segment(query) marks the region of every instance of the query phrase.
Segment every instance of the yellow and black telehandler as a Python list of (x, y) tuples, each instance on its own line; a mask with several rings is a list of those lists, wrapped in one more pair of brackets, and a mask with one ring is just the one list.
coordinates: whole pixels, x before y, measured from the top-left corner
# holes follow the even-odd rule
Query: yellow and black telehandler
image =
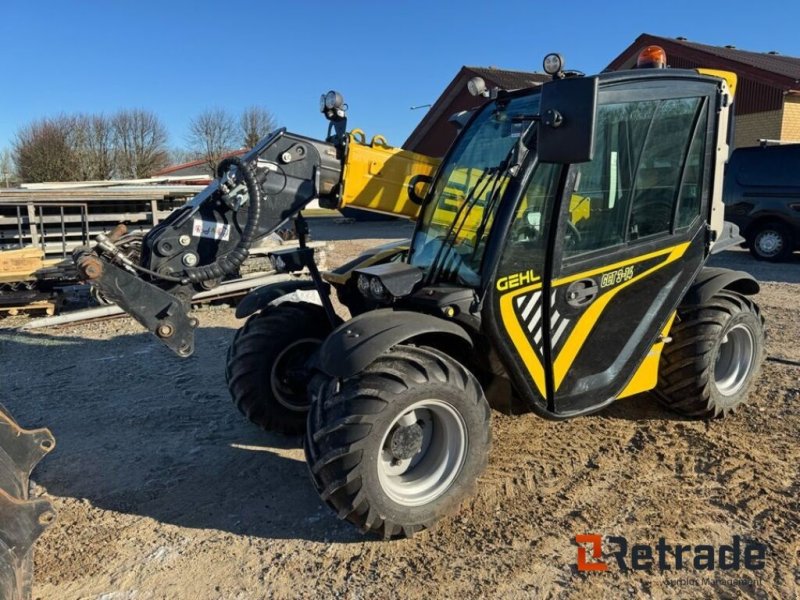
[[(561, 419), (596, 411), (619, 399), (650, 390), (671, 409), (691, 417), (721, 417), (745, 401), (763, 358), (763, 320), (752, 298), (760, 285), (746, 273), (706, 267), (710, 255), (741, 241), (735, 228), (723, 222), (722, 179), (728, 154), (735, 75), (719, 72), (644, 67), (649, 63), (664, 65), (663, 50), (648, 48), (638, 69), (589, 76), (564, 70), (560, 55), (547, 55), (544, 65), (553, 80), (528, 90), (488, 90), (481, 80), (471, 81), (470, 90), (487, 98), (470, 116), (442, 162), (390, 148), (347, 132), (343, 100), (336, 91), (323, 96), (321, 110), (331, 122), (325, 142), (278, 130), (242, 158), (222, 161), (216, 182), (144, 237), (140, 259), (133, 261), (107, 236), (74, 257), (83, 275), (180, 355), (191, 354), (194, 320), (187, 311), (193, 293), (212, 286), (241, 263), (254, 241), (294, 218), (300, 245), (272, 255), (273, 264), (283, 272), (307, 271), (311, 277), (258, 289), (238, 306), (239, 316), (251, 315), (230, 348), (227, 377), (235, 403), (258, 425), (288, 432), (303, 432), (310, 475), (322, 499), (343, 519), (384, 537), (411, 535), (457, 509), (470, 492), (486, 464), (490, 446), (490, 400), (511, 394), (543, 417)], [(321, 275), (305, 242), (304, 206), (317, 197), (324, 207), (359, 206), (416, 218), (414, 236), (405, 246), (381, 249)], [(329, 295), (331, 285), (352, 314), (345, 322), (334, 312)], [(284, 301), (299, 289), (316, 290), (319, 303)]]

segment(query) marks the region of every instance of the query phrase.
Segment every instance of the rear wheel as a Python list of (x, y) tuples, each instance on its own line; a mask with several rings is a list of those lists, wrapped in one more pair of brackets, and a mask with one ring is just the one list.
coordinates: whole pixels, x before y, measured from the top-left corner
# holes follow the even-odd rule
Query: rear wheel
[(669, 333), (673, 340), (665, 346), (662, 354), (656, 395), (666, 406), (684, 415), (696, 417), (713, 417), (724, 416), (746, 400), (753, 382), (759, 372), (764, 354), (763, 320), (756, 304), (746, 297), (723, 289), (704, 305), (679, 308), (678, 321)]
[(289, 434), (300, 434), (304, 431), (308, 409), (306, 387), (311, 373), (307, 362), (332, 329), (324, 309), (316, 304), (287, 302), (272, 306), (251, 317), (237, 333), (229, 349), (226, 370), (226, 379), (234, 404), (249, 420), (263, 428)]
[(758, 224), (749, 236), (749, 248), (752, 255), (757, 259), (777, 262), (788, 259), (792, 254), (794, 247), (794, 242), (790, 228), (782, 223), (777, 221)]
[(319, 394), (314, 400), (309, 417), (305, 448), (312, 479), (321, 497), (337, 514), (367, 532), (372, 532), (385, 537), (410, 536), (456, 510), (471, 493), (486, 465), (491, 441), (489, 407), (476, 378), (455, 360), (437, 350), (407, 346), (398, 346), (381, 355), (361, 373), (341, 383), (331, 380), (315, 387)]

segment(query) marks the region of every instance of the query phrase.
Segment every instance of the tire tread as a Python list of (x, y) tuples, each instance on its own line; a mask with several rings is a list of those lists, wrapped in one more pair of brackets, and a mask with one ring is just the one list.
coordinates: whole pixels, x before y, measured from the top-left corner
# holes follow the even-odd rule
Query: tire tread
[[(364, 427), (370, 427), (392, 402), (393, 390), (400, 380), (406, 389), (435, 383), (453, 386), (461, 398), (479, 410), (486, 430), (485, 451), (481, 450), (479, 472), (486, 466), (491, 437), (489, 426), (490, 410), (477, 379), (464, 367), (445, 354), (435, 349), (400, 345), (393, 348), (380, 356), (359, 375), (339, 383), (332, 379), (325, 385), (310, 409), (305, 445), (306, 457), (313, 482), (322, 499), (339, 518), (348, 520), (364, 532), (370, 532), (386, 539), (399, 536), (410, 536), (432, 525), (434, 521), (456, 510), (464, 498), (471, 494), (476, 482), (470, 480), (447, 505), (443, 513), (422, 523), (397, 523), (382, 515), (370, 504), (369, 495), (364, 488), (360, 469), (363, 456)], [(374, 406), (383, 406), (379, 413), (371, 410)]]

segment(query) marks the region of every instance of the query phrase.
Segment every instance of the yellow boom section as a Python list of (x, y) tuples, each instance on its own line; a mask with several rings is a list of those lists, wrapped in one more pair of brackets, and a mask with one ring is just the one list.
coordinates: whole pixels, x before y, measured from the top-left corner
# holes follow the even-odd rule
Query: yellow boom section
[[(420, 175), (431, 177), (441, 161), (421, 154), (390, 146), (383, 136), (377, 135), (367, 144), (363, 130), (356, 129), (349, 134), (349, 140), (342, 177), (343, 185), (340, 208), (350, 206), (412, 219), (416, 219), (421, 207), (410, 199), (407, 187), (414, 177)], [(416, 192), (422, 194), (422, 186), (419, 186)]]

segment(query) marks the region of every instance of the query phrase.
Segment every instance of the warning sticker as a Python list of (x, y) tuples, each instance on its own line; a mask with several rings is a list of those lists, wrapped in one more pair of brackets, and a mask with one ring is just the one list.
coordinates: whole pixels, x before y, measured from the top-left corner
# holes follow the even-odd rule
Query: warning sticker
[(227, 224), (209, 221), (205, 221), (200, 219), (193, 219), (193, 225), (192, 236), (227, 241), (230, 237), (231, 224)]

